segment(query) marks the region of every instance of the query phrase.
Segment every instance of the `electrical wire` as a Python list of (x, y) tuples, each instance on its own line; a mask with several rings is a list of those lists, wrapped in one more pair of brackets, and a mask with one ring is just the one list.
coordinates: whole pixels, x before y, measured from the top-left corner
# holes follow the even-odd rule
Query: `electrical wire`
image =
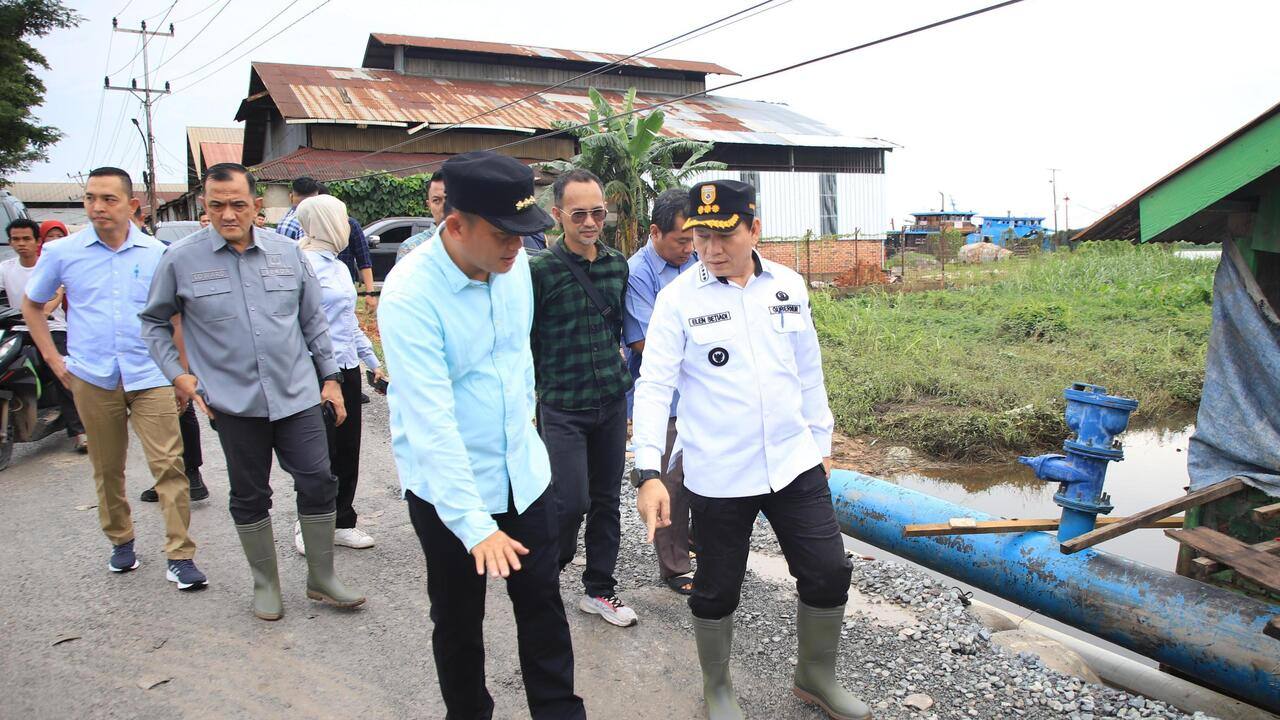
[(218, 4), (221, 0), (214, 0), (200, 10), (187, 16), (174, 21), (177, 24), (185, 22), (203, 14), (213, 7)]
[[(133, 62), (139, 57), (153, 36), (145, 33), (141, 35), (142, 42), (137, 52), (120, 68), (114, 72), (108, 73), (108, 76), (117, 75), (123, 71), (132, 67)], [(163, 26), (168, 16), (176, 6), (179, 0), (175, 0), (168, 8), (158, 25)]]
[(178, 50), (166, 60), (164, 60), (152, 69), (153, 74), (166, 64), (174, 59), (190, 46), (222, 13), (229, 5), (232, 0), (225, 0), (222, 6), (200, 29)]
[[(169, 81), (176, 81), (196, 74), (219, 61), (229, 53), (247, 42), (254, 36), (259, 33), (301, 0), (291, 0), (285, 7), (252, 32), (245, 36), (242, 40), (213, 58), (209, 61), (195, 69), (172, 78)], [(324, 0), (320, 7), (326, 4), (331, 0)]]
[[(810, 65), (869, 48), (1024, 2), (1026, 0), (1005, 0), (1000, 2), (863, 43), (759, 74), (743, 78), (715, 87), (677, 97), (599, 119), (598, 122), (604, 122), (654, 110), (666, 106), (758, 80), (771, 77)], [(497, 151), (560, 135), (593, 125), (590, 121), (557, 129), (551, 132), (524, 138), (492, 147), (488, 151)], [(443, 164), (443, 160), (429, 162), (342, 178), (336, 181), (345, 181), (398, 173)]]
[[(82, 168), (90, 167), (99, 144), (101, 132), (101, 124), (107, 91), (105, 85), (101, 89), (92, 140), (87, 153), (81, 164)], [(112, 31), (109, 35), (108, 47), (104, 64), (104, 76), (109, 66), (114, 39), (116, 33)]]
[(122, 94), (119, 112), (115, 124), (115, 131), (111, 143), (106, 152), (102, 156), (105, 161), (109, 161), (112, 157), (117, 145), (120, 134), (123, 127), (123, 122), (127, 108), (128, 98)]
[[(346, 161), (345, 164), (356, 163), (385, 152), (390, 152), (411, 144), (417, 143), (494, 113), (532, 99), (582, 79), (606, 72), (646, 53), (673, 46), (691, 39), (691, 35), (700, 31), (710, 32), (713, 27), (744, 14), (775, 2), (775, 0), (765, 0), (734, 13), (647, 48), (638, 51), (608, 64), (574, 76), (550, 86), (502, 104), (441, 128), (436, 129), (422, 136), (415, 136), (403, 141)], [(787, 4), (792, 0), (785, 0), (782, 4)], [(759, 12), (771, 9), (766, 7)], [(748, 18), (739, 18), (736, 22)]]

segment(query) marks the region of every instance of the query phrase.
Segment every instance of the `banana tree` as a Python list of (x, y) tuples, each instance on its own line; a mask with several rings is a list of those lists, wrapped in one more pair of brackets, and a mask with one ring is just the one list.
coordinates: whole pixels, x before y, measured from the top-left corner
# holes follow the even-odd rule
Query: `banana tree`
[[(676, 138), (660, 134), (666, 116), (660, 109), (634, 114), (636, 91), (633, 87), (626, 93), (622, 107), (616, 112), (607, 99), (593, 88), (588, 91), (592, 104), (586, 124), (570, 131), (578, 139), (579, 153), (568, 161), (553, 161), (541, 165), (548, 174), (561, 174), (576, 168), (585, 168), (596, 174), (603, 181), (605, 199), (617, 216), (613, 245), (629, 256), (637, 248), (642, 232), (649, 226), (649, 205), (662, 191), (683, 185), (700, 173), (727, 168), (722, 162), (702, 160), (714, 148), (712, 143)], [(569, 122), (560, 127), (572, 127)]]

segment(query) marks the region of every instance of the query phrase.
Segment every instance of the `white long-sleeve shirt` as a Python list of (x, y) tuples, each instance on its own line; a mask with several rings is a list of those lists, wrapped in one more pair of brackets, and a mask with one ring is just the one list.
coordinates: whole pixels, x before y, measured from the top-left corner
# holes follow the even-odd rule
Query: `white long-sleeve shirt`
[(307, 250), (304, 254), (314, 271), (322, 289), (321, 304), (329, 325), (329, 332), (335, 359), (341, 369), (357, 368), (362, 359), (370, 371), (379, 368), (379, 363), (368, 338), (360, 328), (355, 312), (357, 294), (346, 264), (338, 260), (333, 252), (325, 251)]
[(834, 422), (826, 397), (819, 344), (812, 320), (805, 282), (795, 271), (757, 257), (757, 272), (744, 287), (718, 280), (700, 262), (659, 292), (648, 330), (641, 375), (635, 387), (633, 425), (637, 468), (660, 469), (672, 393), (678, 389), (681, 399), (676, 431), (683, 445), (685, 484), (692, 492), (708, 497), (746, 497), (779, 491), (830, 454)]

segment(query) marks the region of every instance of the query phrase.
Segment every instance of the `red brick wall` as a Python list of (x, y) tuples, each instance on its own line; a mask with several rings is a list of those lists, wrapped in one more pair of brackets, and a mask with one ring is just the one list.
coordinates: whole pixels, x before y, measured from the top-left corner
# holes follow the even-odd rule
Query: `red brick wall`
[(813, 280), (832, 281), (840, 276), (857, 280), (848, 284), (864, 284), (868, 282), (882, 282), (880, 269), (883, 261), (883, 240), (855, 240), (851, 238), (827, 238), (810, 240), (761, 241), (757, 247), (763, 257), (791, 268)]

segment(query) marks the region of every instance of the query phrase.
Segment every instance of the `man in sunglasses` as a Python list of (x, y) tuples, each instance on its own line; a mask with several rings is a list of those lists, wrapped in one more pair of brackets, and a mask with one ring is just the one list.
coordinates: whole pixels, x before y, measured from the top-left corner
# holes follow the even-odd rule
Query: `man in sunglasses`
[(614, 574), (620, 543), (620, 484), (624, 467), (627, 426), (626, 395), (633, 382), (619, 350), (629, 271), (625, 256), (599, 241), (607, 213), (600, 179), (583, 168), (563, 174), (555, 180), (552, 216), (563, 229), (563, 239), (530, 261), (536, 311), (531, 332), (531, 348), (534, 359), (540, 430), (549, 454), (553, 487), (558, 501), (561, 570), (574, 559), (579, 528), (586, 516), (584, 592), (578, 607), (622, 628), (636, 624), (637, 615), (616, 596)]

